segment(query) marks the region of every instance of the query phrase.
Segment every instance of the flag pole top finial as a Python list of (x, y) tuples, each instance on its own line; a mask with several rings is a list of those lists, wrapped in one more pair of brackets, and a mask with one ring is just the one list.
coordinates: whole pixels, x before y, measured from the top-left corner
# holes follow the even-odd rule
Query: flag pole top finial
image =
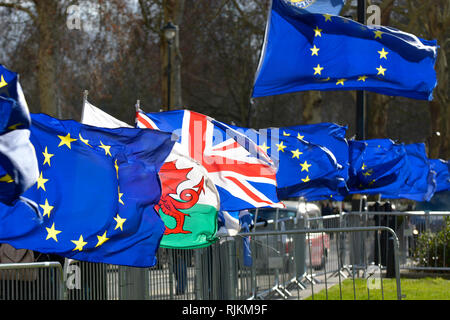
[(137, 100), (135, 107), (136, 108), (136, 112), (140, 111), (140, 100)]

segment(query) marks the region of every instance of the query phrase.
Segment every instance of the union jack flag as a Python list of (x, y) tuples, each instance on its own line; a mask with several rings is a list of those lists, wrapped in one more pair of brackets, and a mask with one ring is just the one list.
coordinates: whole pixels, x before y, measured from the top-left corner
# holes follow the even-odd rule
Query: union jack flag
[(205, 115), (187, 110), (176, 110), (167, 112), (147, 113), (140, 111), (136, 112), (136, 126), (140, 128), (148, 128), (174, 133), (177, 137), (177, 149), (205, 168), (209, 177), (216, 186), (220, 197), (220, 211), (235, 211), (252, 208), (267, 207), (284, 207), (277, 197), (276, 188), (276, 167), (266, 152), (259, 147), (247, 137), (228, 126)]

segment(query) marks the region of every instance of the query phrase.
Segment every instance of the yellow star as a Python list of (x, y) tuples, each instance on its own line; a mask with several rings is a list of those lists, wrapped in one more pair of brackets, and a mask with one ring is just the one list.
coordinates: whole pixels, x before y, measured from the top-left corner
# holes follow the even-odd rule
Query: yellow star
[(4, 79), (3, 74), (1, 75), (0, 84), (0, 88), (1, 88), (8, 85), (8, 84)]
[(81, 133), (79, 133), (79, 137), (80, 141), (81, 141), (88, 146), (92, 148), (93, 147), (89, 144), (89, 140), (85, 139), (81, 136)]
[(387, 69), (382, 67), (381, 64), (379, 68), (375, 68), (378, 70), (378, 74), (376, 75), (381, 75), (385, 76), (385, 72)]
[(106, 237), (106, 230), (102, 236), (98, 236), (97, 234), (98, 242), (95, 247), (97, 247), (103, 244), (108, 240), (110, 239)]
[(368, 171), (362, 174), (365, 176), (371, 176), (373, 172), (371, 169), (370, 171)]
[(302, 168), (301, 172), (302, 171), (306, 171), (309, 172), (309, 168), (311, 165), (312, 164), (308, 164), (306, 160), (303, 164), (301, 162), (300, 165)]
[(290, 133), (285, 133), (287, 132), (283, 131), (283, 136), (290, 136)]
[(380, 55), (380, 59), (384, 58), (385, 59), (387, 60), (387, 54), (390, 52), (385, 51), (384, 48), (383, 46), (382, 51), (378, 51), (378, 52)]
[(307, 175), (305, 179), (300, 179), (304, 182), (306, 182), (310, 181), (309, 175)]
[(71, 143), (77, 140), (78, 139), (73, 139), (70, 137), (70, 133), (69, 133), (65, 136), (58, 136), (61, 140), (60, 144), (57, 146), (60, 147), (63, 145), (66, 145), (70, 150), (71, 148)]
[(24, 125), (21, 123), (16, 123), (18, 124), (14, 124), (8, 127), (7, 129), (10, 130), (16, 130), (18, 127)]
[(121, 199), (123, 195), (123, 193), (120, 193), (120, 188), (118, 188), (118, 198), (119, 204), (120, 202), (123, 206), (124, 204), (124, 203), (122, 199)]
[(329, 22), (333, 21), (331, 19), (332, 16), (329, 14), (323, 14), (323, 15), (325, 18), (325, 22), (327, 21), (331, 21)]
[(359, 76), (358, 80), (356, 81), (361, 81), (365, 82), (368, 77), (369, 76), (362, 75), (364, 76)]
[(0, 178), (0, 182), (4, 182), (9, 183), (15, 182), (14, 181), (10, 175), (8, 174), (5, 175), (1, 177)]
[(335, 84), (337, 85), (342, 84), (340, 85), (344, 86), (344, 81), (345, 83), (346, 79), (338, 79), (337, 83)]
[(50, 206), (47, 199), (46, 200), (44, 205), (40, 204), (40, 206), (44, 211), (43, 216), (47, 216), (46, 215), (50, 218), (51, 211), (53, 210), (54, 206)]
[(300, 149), (297, 149), (294, 151), (291, 150), (292, 154), (293, 154), (292, 158), (295, 158), (299, 159), (299, 155), (304, 154), (298, 150)]
[(310, 49), (312, 52), (311, 56), (315, 56), (314, 55), (318, 56), (318, 52), (320, 49), (321, 48), (317, 48), (314, 44), (314, 47)]
[(100, 145), (101, 144), (99, 147), (103, 149), (104, 149), (105, 153), (105, 155), (107, 155), (112, 156), (110, 152), (110, 150), (111, 146), (105, 145), (101, 142), (103, 141), (100, 141)]
[(269, 148), (266, 144), (266, 142), (264, 142), (263, 145), (258, 146), (263, 149), (264, 149), (265, 152), (267, 152), (267, 151), (270, 147)]
[(37, 180), (37, 189), (41, 188), (45, 191), (46, 191), (45, 187), (45, 183), (50, 179), (44, 179), (42, 175), (42, 172), (40, 172), (40, 175)]
[(77, 246), (71, 251), (73, 251), (77, 250), (82, 251), (84, 246), (88, 243), (86, 242), (85, 242), (82, 235), (80, 235), (79, 240), (75, 241), (77, 240), (70, 240)]
[(363, 163), (361, 170), (365, 171), (363, 170), (365, 170), (367, 166)]
[(284, 152), (284, 149), (288, 146), (284, 146), (283, 142), (282, 140), (280, 144), (276, 144), (277, 148), (278, 148), (277, 151), (280, 151)]
[(314, 68), (313, 68), (315, 71), (314, 75), (318, 74), (321, 75), (321, 71), (325, 68), (319, 66), (321, 65), (319, 64)]
[(384, 32), (377, 30), (378, 31), (374, 31), (375, 35), (375, 39), (378, 38), (382, 39), (382, 35)]
[(62, 232), (58, 230), (55, 230), (55, 223), (53, 223), (51, 228), (46, 227), (46, 229), (48, 233), (46, 240), (48, 240), (50, 238), (54, 239), (57, 243), (58, 242), (57, 235), (58, 234)]
[(47, 145), (45, 148), (45, 151), (41, 153), (43, 154), (45, 159), (44, 160), (43, 166), (44, 165), (47, 163), (50, 167), (51, 166), (50, 159), (55, 155), (53, 154), (49, 154), (47, 150)]
[(119, 166), (117, 164), (117, 160), (116, 158), (114, 166), (116, 170), (117, 178), (118, 179), (119, 179), (118, 175), (119, 171)]
[(321, 36), (322, 29), (319, 29), (317, 25), (315, 29), (314, 28), (315, 33), (315, 37), (318, 36), (322, 37)]
[(301, 140), (305, 137), (303, 136), (299, 133), (298, 132), (297, 139)]
[(115, 219), (114, 220), (118, 223), (117, 224), (114, 230), (117, 230), (115, 229), (120, 228), (123, 232), (123, 223), (127, 220), (122, 218), (117, 214), (117, 216), (113, 218)]

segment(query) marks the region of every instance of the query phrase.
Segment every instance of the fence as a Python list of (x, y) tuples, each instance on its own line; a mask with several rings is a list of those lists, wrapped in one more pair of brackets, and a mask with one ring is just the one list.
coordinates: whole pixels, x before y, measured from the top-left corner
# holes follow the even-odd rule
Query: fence
[[(231, 237), (220, 238), (216, 243), (206, 248), (188, 250), (160, 248), (157, 255), (158, 264), (151, 268), (138, 268), (67, 260), (63, 267), (58, 263), (8, 264), (0, 265), (0, 299), (65, 299), (74, 300), (181, 299), (185, 300), (266, 299), (291, 299), (316, 298), (318, 290), (324, 290), (327, 298), (329, 287), (338, 286), (341, 300), (343, 282), (346, 278), (353, 283), (353, 298), (357, 298), (355, 283), (358, 278), (367, 282), (367, 298), (374, 297), (369, 293), (381, 289), (381, 295), (384, 299), (383, 275), (395, 278), (397, 287), (396, 298), (401, 299), (400, 269), (449, 270), (447, 238), (443, 243), (443, 248), (430, 245), (438, 240), (430, 236), (429, 248), (420, 244), (421, 236), (439, 232), (449, 227), (443, 222), (450, 212), (354, 212), (322, 217), (287, 217), (279, 219), (277, 211), (277, 218), (267, 223), (257, 223), (252, 232)], [(443, 255), (443, 259), (437, 259), (437, 253)], [(376, 284), (370, 292), (370, 282)], [(251, 250), (251, 255), (247, 255), (247, 250)], [(416, 250), (419, 245), (423, 251)]]
[(41, 263), (29, 263), (7, 264), (0, 264), (0, 300), (57, 300), (65, 299), (66, 292), (63, 280), (63, 274), (61, 265), (57, 262), (45, 262)]
[[(396, 232), (400, 242), (400, 268), (406, 270), (439, 271), (450, 271), (450, 248), (449, 244), (450, 224), (450, 212), (444, 211), (437, 211), (433, 212), (423, 211), (387, 212), (369, 211), (367, 212), (352, 212), (343, 214), (343, 218), (346, 226), (372, 226), (379, 225), (388, 226)], [(380, 264), (384, 266), (389, 264), (388, 260), (392, 260), (392, 245), (387, 234), (383, 233), (380, 235), (379, 244), (376, 236), (370, 241), (365, 241), (355, 242), (361, 244), (359, 250), (369, 252), (375, 252), (377, 244), (381, 246)], [(373, 261), (378, 265), (378, 256), (372, 256)], [(360, 261), (366, 257), (364, 254), (359, 254)]]
[[(48, 283), (56, 286), (57, 295), (47, 295), (50, 285), (39, 285), (34, 289), (40, 292), (34, 296), (21, 294), (13, 295), (8, 289), (2, 299), (66, 299), (79, 300), (152, 299), (223, 300), (246, 299), (286, 299), (295, 297), (294, 291), (303, 291), (309, 287), (314, 298), (314, 286), (324, 281), (326, 291), (330, 280), (338, 278), (341, 284), (341, 274), (332, 275), (332, 271), (339, 271), (343, 265), (339, 260), (340, 251), (345, 249), (340, 247), (338, 239), (349, 239), (348, 234), (381, 230), (390, 232), (396, 240), (395, 232), (386, 227), (363, 227), (359, 228), (333, 228), (289, 230), (259, 231), (221, 239), (210, 247), (192, 250), (161, 250), (159, 259), (160, 264), (151, 268), (137, 268), (80, 262), (65, 263), (64, 276), (48, 276), (39, 274), (36, 279), (37, 283)], [(244, 260), (244, 241), (247, 236), (251, 237), (250, 246), (252, 253), (251, 264)], [(316, 274), (313, 270), (324, 268), (322, 275), (325, 280), (319, 280), (320, 275)], [(326, 261), (321, 261), (326, 248), (329, 250)], [(400, 282), (399, 273), (397, 273), (397, 289), (400, 293)], [(1, 267), (14, 269), (17, 265), (4, 265)], [(22, 264), (23, 269), (35, 264)], [(284, 221), (285, 225), (294, 221)], [(334, 263), (336, 268), (329, 268)], [(61, 295), (61, 288), (66, 290)], [(61, 285), (62, 278), (66, 283)]]

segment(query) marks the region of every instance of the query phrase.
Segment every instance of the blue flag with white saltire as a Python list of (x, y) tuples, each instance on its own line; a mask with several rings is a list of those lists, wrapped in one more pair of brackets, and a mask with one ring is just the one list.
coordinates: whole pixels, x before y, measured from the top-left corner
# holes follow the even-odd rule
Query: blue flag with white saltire
[(277, 192), (280, 199), (285, 199), (291, 197), (303, 197), (309, 201), (328, 199), (342, 200), (347, 191), (346, 182), (348, 175), (348, 146), (345, 136), (347, 128), (331, 123), (322, 123), (320, 124), (291, 126), (290, 127), (259, 129), (260, 130), (233, 127), (238, 131), (244, 134), (257, 143), (259, 147), (269, 155), (273, 161), (278, 163), (277, 180)]
[(30, 118), (27, 104), (22, 91), (18, 78), (18, 74), (7, 69), (0, 64), (0, 202), (6, 204), (10, 205), (16, 201), (24, 191), (30, 187), (36, 182), (38, 175), (38, 167), (33, 145), (29, 142), (29, 134)]
[(401, 96), (424, 100), (432, 100), (432, 93), (437, 84), (436, 72), (434, 68), (438, 47), (436, 41), (423, 40), (413, 35), (385, 26), (367, 26), (343, 17), (327, 14), (310, 13), (283, 0), (273, 0), (259, 65), (256, 73), (252, 96), (259, 97), (311, 90), (365, 90), (393, 96)]
[(429, 159), (430, 163), (431, 169), (436, 172), (436, 192), (446, 191), (450, 190), (450, 163), (447, 159), (447, 161), (440, 159)]
[(156, 259), (155, 254), (158, 248), (165, 229), (163, 222), (153, 207), (158, 203), (161, 195), (161, 185), (158, 172), (173, 145), (170, 134), (156, 131), (131, 128), (109, 129), (84, 125), (72, 120), (59, 120), (43, 114), (32, 114), (31, 141), (35, 147), (39, 166), (39, 176), (36, 184), (24, 193), (24, 196), (36, 203), (39, 209), (39, 215), (22, 202), (18, 202), (12, 207), (0, 205), (0, 243), (8, 243), (18, 249), (22, 248), (55, 254), (76, 260), (142, 267), (154, 266)]

